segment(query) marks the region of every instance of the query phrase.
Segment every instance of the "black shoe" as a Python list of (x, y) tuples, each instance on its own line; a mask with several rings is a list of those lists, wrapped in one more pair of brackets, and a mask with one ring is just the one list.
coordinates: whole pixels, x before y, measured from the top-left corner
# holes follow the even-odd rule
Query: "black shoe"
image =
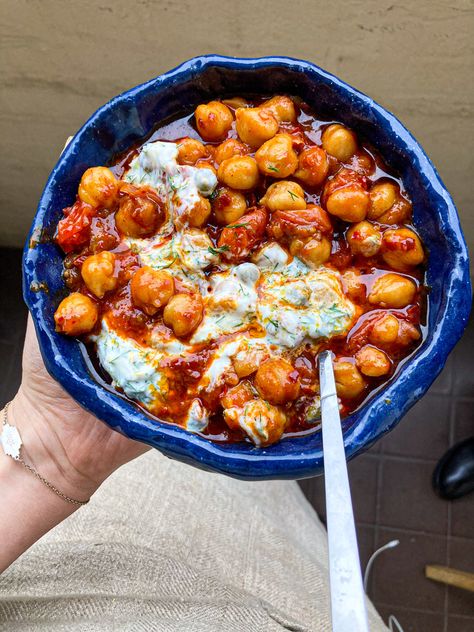
[(445, 499), (451, 500), (459, 498), (468, 494), (474, 490), (474, 436), (455, 445), (445, 453), (438, 463), (433, 473), (432, 484), (435, 491), (439, 496)]

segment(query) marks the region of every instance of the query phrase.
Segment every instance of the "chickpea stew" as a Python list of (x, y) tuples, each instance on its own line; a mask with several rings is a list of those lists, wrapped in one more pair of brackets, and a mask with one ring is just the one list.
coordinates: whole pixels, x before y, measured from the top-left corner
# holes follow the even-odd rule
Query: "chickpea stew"
[(217, 441), (251, 441), (258, 447), (273, 444), (286, 435), (312, 432), (319, 427), (320, 407), (316, 354), (325, 349), (332, 349), (341, 414), (346, 417), (392, 376), (400, 363), (412, 353), (421, 340), (425, 306), (424, 275), (426, 255), (422, 243), (411, 223), (412, 205), (401, 181), (388, 170), (379, 154), (341, 123), (320, 121), (304, 101), (286, 96), (267, 98), (231, 98), (199, 105), (194, 113), (160, 125), (145, 143), (118, 157), (110, 167), (92, 167), (83, 174), (75, 201), (58, 223), (56, 241), (65, 253), (63, 278), (70, 293), (59, 304), (55, 313), (56, 331), (84, 340), (95, 364), (113, 387), (159, 420), (174, 423)]

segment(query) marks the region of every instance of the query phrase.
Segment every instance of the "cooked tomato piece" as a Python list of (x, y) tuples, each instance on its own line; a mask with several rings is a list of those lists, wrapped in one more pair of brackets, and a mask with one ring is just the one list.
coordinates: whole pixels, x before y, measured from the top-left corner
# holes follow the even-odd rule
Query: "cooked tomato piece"
[(264, 208), (258, 208), (245, 214), (236, 223), (225, 227), (221, 233), (218, 242), (218, 246), (222, 253), (223, 257), (231, 261), (237, 261), (246, 258), (251, 250), (263, 239), (267, 222), (268, 215)]
[(332, 225), (328, 213), (319, 206), (315, 205), (310, 205), (305, 209), (275, 211), (272, 215), (268, 228), (269, 235), (276, 239), (280, 239), (284, 235), (288, 237), (296, 237), (303, 239), (318, 234), (330, 234), (332, 231)]
[(65, 217), (59, 221), (57, 231), (56, 240), (64, 252), (68, 253), (82, 246), (88, 242), (90, 234), (90, 227), (92, 218), (96, 213), (96, 208), (77, 200), (73, 206), (64, 209)]

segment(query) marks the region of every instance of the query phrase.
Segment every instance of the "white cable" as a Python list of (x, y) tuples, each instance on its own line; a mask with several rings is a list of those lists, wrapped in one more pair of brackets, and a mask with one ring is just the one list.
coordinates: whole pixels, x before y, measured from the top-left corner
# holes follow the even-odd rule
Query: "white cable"
[(367, 593), (368, 584), (372, 567), (374, 562), (378, 555), (384, 551), (395, 547), (399, 545), (399, 540), (392, 540), (386, 544), (375, 551), (371, 556), (368, 561), (364, 575), (364, 591)]
[[(400, 544), (399, 540), (392, 540), (375, 551), (370, 557), (365, 569), (364, 578), (364, 590), (367, 594), (367, 589), (371, 571), (374, 562), (377, 557), (384, 551), (389, 549), (394, 548)], [(390, 615), (388, 619), (388, 624), (390, 632), (404, 632), (402, 627), (394, 615)]]
[[(404, 632), (403, 629), (398, 621), (394, 615), (390, 615), (388, 619), (388, 624), (390, 632)], [(395, 628), (394, 626), (396, 626), (396, 630)]]

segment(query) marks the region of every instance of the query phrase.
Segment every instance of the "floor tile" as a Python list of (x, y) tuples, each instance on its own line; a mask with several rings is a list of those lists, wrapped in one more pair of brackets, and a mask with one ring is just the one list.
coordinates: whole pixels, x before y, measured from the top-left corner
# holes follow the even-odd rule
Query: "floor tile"
[(470, 437), (474, 436), (474, 398), (471, 400), (458, 400), (455, 404), (453, 441), (456, 443)]
[(474, 618), (468, 617), (452, 616), (448, 616), (448, 627), (446, 632), (473, 632), (474, 628)]
[(355, 518), (356, 522), (375, 523), (376, 498), (377, 488), (377, 475), (378, 459), (367, 455), (362, 455), (349, 463), (348, 470)]
[(450, 410), (450, 397), (428, 393), (408, 413), (403, 420), (383, 441), (383, 448), (384, 454), (390, 454), (438, 460), (449, 446)]
[(453, 393), (465, 397), (474, 397), (474, 371), (472, 370), (474, 342), (474, 326), (472, 326), (472, 319), (464, 334), (454, 351), (453, 356), (454, 379), (453, 384)]
[(403, 529), (410, 529), (437, 534), (445, 534), (447, 527), (448, 503), (436, 496), (431, 487), (431, 478), (434, 464), (409, 461), (386, 456), (382, 464), (382, 491), (380, 501), (379, 525)]
[[(474, 539), (458, 538), (451, 538), (449, 544), (449, 566), (459, 570), (474, 573)], [(473, 593), (459, 588), (448, 587), (448, 605), (450, 614), (456, 614), (474, 617), (474, 597)]]
[[(375, 523), (375, 517), (377, 480), (377, 466), (378, 460), (372, 456), (362, 455), (349, 463), (348, 467), (355, 519), (357, 522), (370, 523)], [(325, 521), (326, 514), (325, 503), (324, 476), (299, 481), (301, 487), (307, 498), (315, 509), (322, 520)]]
[[(383, 605), (377, 608), (383, 619), (387, 624), (390, 615), (394, 615), (402, 627), (404, 632), (445, 632), (444, 627), (444, 616), (440, 613), (435, 613), (421, 612), (398, 607), (396, 606)], [(395, 626), (393, 630), (398, 630)]]
[(474, 539), (474, 492), (468, 496), (451, 502), (451, 534), (454, 536)]
[(429, 393), (434, 394), (438, 394), (447, 395), (451, 392), (453, 379), (453, 355), (451, 354), (448, 358), (446, 363), (443, 369), (430, 388)]
[(423, 610), (428, 610), (435, 613), (443, 613), (444, 609), (445, 589), (443, 585), (427, 580), (424, 575), (424, 569), (427, 564), (446, 564), (446, 541), (444, 537), (428, 535), (419, 533), (408, 533), (401, 530), (391, 529), (380, 529), (377, 536), (376, 548), (394, 539), (398, 539), (400, 543), (397, 547), (384, 552), (379, 556), (374, 564), (374, 579), (372, 595), (375, 602), (408, 608)]

